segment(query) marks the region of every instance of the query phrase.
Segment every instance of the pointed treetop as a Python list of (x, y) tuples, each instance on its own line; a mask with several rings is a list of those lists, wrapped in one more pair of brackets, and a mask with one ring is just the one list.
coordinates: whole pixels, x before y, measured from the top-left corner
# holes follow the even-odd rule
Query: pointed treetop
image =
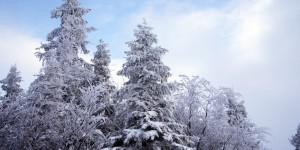
[(58, 43), (64, 43), (64, 44), (60, 46), (64, 49), (66, 49), (66, 47), (72, 47), (72, 53), (77, 54), (79, 49), (80, 50), (85, 54), (89, 52), (86, 47), (86, 43), (87, 45), (88, 43), (86, 40), (87, 35), (86, 34), (90, 32), (95, 30), (95, 28), (93, 27), (86, 27), (87, 23), (87, 21), (83, 19), (83, 15), (84, 15), (90, 11), (90, 9), (82, 7), (80, 7), (80, 3), (76, 0), (64, 0), (65, 3), (55, 9), (51, 11), (51, 18), (56, 18), (56, 19), (60, 18), (61, 22), (60, 27), (57, 28), (48, 34), (47, 39), (50, 43), (46, 44), (43, 44), (41, 48), (45, 49), (46, 52), (49, 49), (51, 49), (59, 47)]
[[(87, 22), (82, 16), (91, 10), (80, 6), (79, 0), (63, 0), (64, 3), (60, 6), (51, 11), (51, 17), (56, 19), (60, 19), (60, 26), (52, 30), (47, 36), (47, 43), (44, 44), (38, 49), (43, 50), (36, 53), (37, 57), (44, 61), (43, 66), (41, 77), (44, 83), (52, 83), (44, 85), (45, 89), (51, 88), (53, 81), (58, 79), (62, 82), (54, 82), (57, 83), (63, 83), (55, 87), (61, 91), (67, 93), (62, 96), (64, 100), (62, 100), (68, 102), (72, 99), (76, 98), (80, 99), (81, 92), (78, 89), (81, 87), (85, 87), (89, 86), (89, 82), (93, 79), (95, 75), (90, 64), (86, 62), (81, 58), (79, 57), (78, 53), (82, 51), (85, 55), (89, 52), (86, 45), (89, 43), (86, 38), (87, 38), (87, 33), (95, 29), (91, 27), (87, 27)], [(47, 96), (47, 92), (46, 89), (43, 96)], [(56, 69), (58, 71), (51, 71)]]
[(6, 78), (0, 81), (3, 85), (0, 87), (6, 92), (5, 97), (14, 98), (19, 94), (22, 90), (20, 86), (20, 82), (22, 81), (20, 74), (20, 73), (17, 69), (16, 65), (12, 65), (10, 69), (8, 74)]
[(65, 3), (59, 7), (55, 8), (57, 9), (51, 11), (51, 18), (61, 18), (65, 15), (64, 14), (76, 15), (80, 15), (81, 16), (89, 12), (90, 10), (90, 9), (82, 7), (78, 7), (81, 5), (80, 4), (78, 0), (62, 0), (66, 2)]
[[(142, 24), (138, 24), (137, 26), (138, 28), (134, 30), (134, 35), (137, 39), (136, 41), (137, 43), (142, 44), (145, 46), (152, 46), (152, 45), (157, 43), (157, 35), (152, 33), (153, 28), (147, 24), (149, 23), (145, 22), (147, 21), (145, 20), (144, 19)], [(129, 43), (131, 42), (128, 42), (129, 47), (130, 46)]]
[(169, 72), (169, 67), (165, 66), (161, 60), (163, 54), (164, 54), (168, 51), (163, 48), (158, 46), (154, 46), (157, 42), (156, 35), (152, 31), (152, 27), (148, 26), (146, 22), (142, 24), (138, 24), (136, 29), (134, 31), (134, 35), (136, 39), (132, 41), (125, 43), (130, 47), (130, 51), (125, 51), (127, 62), (123, 65), (123, 69), (117, 73), (119, 75), (123, 75), (129, 78), (128, 82), (166, 82), (168, 78), (171, 74)]
[(97, 45), (97, 50), (94, 54), (94, 59), (90, 60), (94, 63), (94, 73), (96, 76), (95, 82), (106, 82), (109, 80), (110, 76), (110, 74), (109, 65), (111, 61), (110, 59), (109, 50), (106, 49), (106, 48), (108, 44), (106, 43), (101, 39), (99, 41), (99, 45)]

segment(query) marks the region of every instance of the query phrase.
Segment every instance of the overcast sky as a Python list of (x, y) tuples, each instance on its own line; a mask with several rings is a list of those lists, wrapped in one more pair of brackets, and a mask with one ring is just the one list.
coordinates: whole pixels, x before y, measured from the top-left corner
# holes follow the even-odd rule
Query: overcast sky
[[(133, 30), (145, 17), (150, 25), (154, 27), (154, 31), (158, 36), (159, 45), (169, 50), (164, 59), (165, 64), (171, 67), (172, 78), (176, 79), (179, 74), (198, 75), (205, 78), (217, 87), (221, 86), (230, 87), (243, 95), (249, 116), (257, 125), (269, 128), (272, 135), (268, 136), (270, 143), (266, 143), (270, 149), (279, 150), (293, 149), (288, 140), (296, 132), (296, 128), (300, 122), (300, 18), (300, 0), (181, 0), (117, 0), (113, 1), (101, 0), (83, 0), (82, 5), (93, 10), (85, 17), (90, 26), (97, 27), (97, 31), (89, 35), (91, 54), (83, 57), (87, 58), (91, 57), (100, 38), (107, 42), (111, 51), (113, 74), (117, 71), (124, 60), (124, 51), (129, 49), (124, 43), (133, 39)], [(42, 63), (34, 56), (35, 48), (39, 47), (41, 42), (45, 41), (47, 33), (59, 25), (59, 20), (50, 19), (50, 11), (61, 4), (62, 0), (0, 0), (0, 79), (5, 78), (11, 65), (16, 64), (24, 80), (22, 86), (26, 89), (35, 77), (33, 75), (38, 73)], [(122, 78), (114, 78), (120, 82)]]

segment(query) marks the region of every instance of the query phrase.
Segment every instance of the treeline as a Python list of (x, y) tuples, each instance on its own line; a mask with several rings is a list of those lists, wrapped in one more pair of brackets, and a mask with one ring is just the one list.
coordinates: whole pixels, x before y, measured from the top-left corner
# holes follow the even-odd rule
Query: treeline
[(0, 110), (0, 149), (121, 149), (163, 149), (168, 150), (183, 149), (216, 150), (223, 149), (242, 150), (264, 149), (262, 142), (266, 133), (265, 129), (258, 127), (248, 119), (244, 103), (239, 94), (229, 88), (215, 88), (208, 81), (197, 76), (192, 77), (182, 76), (180, 80), (175, 82), (167, 82), (170, 75), (170, 68), (162, 63), (162, 57), (168, 50), (157, 45), (157, 36), (152, 33), (152, 29), (145, 20), (134, 30), (135, 39), (126, 43), (131, 50), (125, 52), (126, 60), (118, 74), (128, 78), (121, 88), (116, 88), (111, 80), (109, 66), (111, 60), (107, 44), (101, 40), (90, 64), (78, 56), (79, 52), (88, 53), (86, 37), (88, 33), (94, 31), (94, 27), (87, 27), (87, 21), (82, 17), (91, 10), (81, 7), (78, 0), (64, 0), (63, 4), (51, 12), (51, 18), (60, 19), (60, 26), (51, 31), (47, 37), (47, 41), (38, 48), (36, 55), (43, 63), (40, 73), (30, 86), (27, 92), (20, 88), (21, 76), (16, 66), (12, 66), (6, 78), (0, 81), (5, 95), (1, 97)]

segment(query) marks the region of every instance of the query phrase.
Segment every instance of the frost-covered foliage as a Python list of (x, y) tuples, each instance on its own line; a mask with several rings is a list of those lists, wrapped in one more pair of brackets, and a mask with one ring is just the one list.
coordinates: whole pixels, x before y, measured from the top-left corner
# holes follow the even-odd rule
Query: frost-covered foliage
[(81, 88), (80, 90), (82, 94), (80, 103), (75, 99), (68, 103), (57, 100), (41, 99), (45, 97), (37, 97), (40, 99), (30, 99), (26, 97), (27, 103), (23, 106), (21, 108), (24, 119), (21, 127), (17, 127), (22, 131), (18, 136), (21, 141), (14, 141), (19, 144), (18, 149), (69, 149), (101, 149), (107, 138), (107, 133), (102, 132), (102, 128), (106, 129), (105, 126), (109, 119), (103, 110), (106, 107), (107, 103), (100, 101), (99, 97), (101, 93), (106, 92), (107, 89), (102, 85), (95, 86), (90, 86), (86, 88)]
[(30, 85), (28, 93), (28, 98), (31, 100), (35, 101), (40, 100), (59, 101), (63, 101), (63, 98), (67, 97), (67, 92), (63, 89), (65, 89), (69, 86), (64, 82), (64, 77), (66, 76), (63, 72), (57, 59), (57, 53), (55, 49), (48, 51), (44, 58), (45, 62), (44, 61), (44, 66), (41, 71), (43, 72), (43, 73), (39, 75), (37, 79)]
[(176, 83), (177, 91), (172, 94), (175, 100), (175, 114), (177, 122), (184, 124), (187, 126), (186, 133), (193, 137), (195, 144), (194, 146), (198, 149), (241, 149), (261, 149), (261, 143), (264, 139), (265, 129), (256, 127), (255, 124), (251, 123), (247, 117), (245, 108), (242, 101), (239, 99), (240, 95), (236, 93), (231, 89), (225, 88), (215, 89), (206, 79), (202, 79), (197, 76), (190, 78), (186, 76), (181, 76), (181, 80)]
[(2, 90), (6, 92), (6, 94), (1, 98), (0, 103), (0, 144), (1, 142), (0, 149), (6, 148), (4, 149), (16, 149), (19, 145), (13, 141), (11, 139), (20, 140), (18, 135), (22, 133), (20, 131), (22, 123), (24, 118), (22, 113), (22, 109), (21, 109), (24, 104), (24, 97), (23, 99), (24, 94), (23, 90), (20, 86), (21, 78), (20, 73), (17, 69), (15, 65), (10, 68), (10, 69), (8, 74), (6, 78), (0, 81), (2, 85)]
[[(209, 83), (208, 81), (204, 79), (200, 79), (200, 78), (196, 76), (191, 79), (189, 77), (182, 75), (180, 81), (175, 83), (176, 86), (178, 90), (172, 94), (175, 100), (176, 100), (175, 105), (175, 110), (176, 108), (175, 115), (176, 119), (180, 121), (181, 123), (185, 124), (187, 128), (187, 132), (190, 136), (197, 133), (201, 131), (197, 126), (201, 123), (200, 120), (205, 120), (205, 118), (202, 118), (208, 115), (208, 108), (212, 107), (215, 103), (209, 100), (211, 100), (211, 99), (214, 95), (216, 91)], [(208, 107), (203, 107), (205, 105)]]
[(109, 65), (111, 61), (110, 58), (109, 52), (106, 48), (108, 44), (103, 42), (100, 38), (99, 45), (97, 45), (97, 50), (94, 54), (94, 59), (90, 60), (93, 62), (93, 68), (95, 76), (92, 82), (92, 87), (96, 87), (101, 86), (104, 90), (98, 91), (98, 95), (97, 97), (96, 104), (100, 106), (96, 107), (98, 108), (97, 112), (94, 114), (103, 114), (106, 118), (105, 122), (97, 127), (98, 128), (102, 130), (105, 135), (107, 135), (114, 130), (115, 126), (111, 125), (113, 124), (112, 120), (114, 119), (115, 111), (115, 107), (111, 99), (111, 96), (115, 89), (115, 87), (110, 79), (110, 72)]
[(23, 90), (20, 86), (21, 78), (20, 73), (17, 69), (16, 65), (12, 66), (11, 67), (8, 74), (7, 73), (7, 77), (1, 80), (0, 79), (0, 83), (3, 85), (1, 87), (4, 92), (5, 90), (5, 94), (3, 98), (9, 100), (15, 100), (19, 93), (23, 91)]
[(18, 129), (20, 129), (22, 134), (18, 135), (20, 141), (14, 141), (19, 144), (18, 149), (100, 149), (103, 145), (105, 137), (100, 128), (107, 120), (104, 113), (101, 108), (107, 105), (106, 101), (109, 101), (111, 89), (107, 89), (106, 84), (100, 82), (96, 85), (91, 84), (96, 76), (91, 64), (86, 63), (83, 59), (79, 58), (78, 54), (80, 49), (84, 53), (88, 52), (86, 48), (87, 41), (85, 39), (87, 33), (94, 29), (85, 27), (87, 22), (81, 17), (90, 10), (80, 7), (78, 0), (63, 0), (66, 2), (63, 5), (52, 11), (52, 18), (61, 18), (61, 25), (50, 33), (47, 38), (48, 42), (39, 48), (45, 51), (36, 53), (39, 58), (43, 61), (43, 67), (38, 77), (30, 86), (28, 92), (23, 98), (27, 101), (20, 110), (24, 111), (23, 118), (26, 118)]
[(221, 88), (219, 93), (221, 96), (219, 97), (226, 99), (227, 103), (227, 111), (226, 111), (229, 118), (228, 123), (233, 126), (241, 124), (247, 117), (247, 113), (244, 106), (244, 101), (240, 101), (239, 98), (242, 96), (238, 93), (235, 93), (232, 89), (228, 88)]
[(94, 65), (94, 73), (96, 76), (94, 81), (97, 85), (97, 83), (108, 82), (110, 77), (110, 74), (109, 65), (111, 61), (110, 59), (109, 50), (106, 49), (107, 45), (107, 44), (103, 42), (100, 38), (99, 45), (97, 45), (97, 50), (94, 54), (94, 59), (92, 59), (92, 61)]
[[(24, 116), (22, 113), (22, 107), (24, 104), (24, 97), (23, 99), (24, 94), (23, 90), (20, 86), (21, 78), (20, 73), (17, 69), (15, 65), (10, 68), (10, 69), (8, 74), (6, 78), (0, 81), (2, 85), (2, 90), (6, 92), (3, 98), (1, 96), (0, 103), (0, 149), (16, 149), (19, 147), (17, 142), (16, 144), (15, 142), (22, 139), (18, 136), (23, 133), (21, 131), (22, 124), (24, 121)], [(14, 141), (11, 140), (14, 139)]]
[[(190, 78), (184, 75), (179, 82), (170, 83), (166, 82), (170, 76), (170, 70), (162, 61), (162, 56), (168, 51), (156, 45), (157, 41), (156, 35), (152, 33), (152, 27), (148, 26), (146, 22), (139, 24), (134, 32), (135, 40), (126, 43), (131, 50), (125, 52), (127, 60), (118, 74), (127, 77), (128, 81), (116, 92), (111, 80), (109, 67), (110, 61), (109, 50), (106, 49), (107, 44), (100, 40), (91, 65), (78, 56), (79, 51), (88, 54), (86, 37), (94, 28), (86, 27), (87, 23), (82, 17), (90, 10), (80, 6), (78, 0), (64, 0), (64, 4), (52, 11), (51, 17), (61, 20), (60, 26), (48, 34), (46, 43), (41, 46), (36, 54), (43, 62), (43, 66), (35, 81), (31, 84), (26, 93), (20, 88), (21, 77), (16, 67), (12, 66), (6, 78), (0, 81), (2, 88), (6, 93), (0, 100), (0, 149), (66, 149), (70, 150), (79, 149), (165, 149), (196, 149), (200, 150), (239, 149), (260, 149), (266, 131), (249, 121), (244, 104), (239, 94), (228, 88), (214, 88), (207, 80), (196, 77)], [(291, 143), (299, 149), (299, 127), (296, 135), (291, 139)]]
[(26, 120), (24, 123), (24, 129), (23, 140), (19, 142), (23, 144), (20, 147), (30, 149), (100, 149), (103, 145), (105, 138), (101, 130), (96, 128), (104, 123), (106, 119), (103, 114), (96, 114), (100, 107), (101, 103), (96, 103), (99, 94), (102, 90), (106, 90), (101, 86), (96, 87), (92, 86), (88, 88), (81, 89), (82, 95), (82, 101), (79, 105), (76, 100), (67, 103), (59, 101), (52, 101), (41, 99), (33, 101), (27, 106), (26, 110), (28, 113), (26, 116)]
[[(39, 80), (44, 80), (48, 81), (50, 77), (47, 76), (47, 72), (52, 72), (48, 69), (60, 69), (60, 74), (59, 78), (64, 85), (64, 86), (59, 88), (64, 92), (64, 97), (62, 97), (64, 101), (70, 101), (76, 97), (79, 98), (80, 94), (79, 87), (85, 87), (89, 86), (89, 82), (94, 76), (91, 65), (85, 62), (83, 59), (79, 58), (78, 53), (82, 51), (85, 55), (89, 52), (86, 47), (87, 43), (86, 39), (87, 33), (92, 31), (95, 29), (90, 27), (86, 27), (87, 21), (83, 20), (83, 15), (84, 15), (91, 10), (86, 8), (80, 7), (78, 0), (64, 0), (65, 3), (51, 12), (51, 18), (59, 18), (61, 22), (60, 26), (48, 34), (47, 39), (47, 43), (43, 44), (39, 49), (44, 50), (43, 52), (37, 52), (36, 55), (44, 62), (45, 66)], [(49, 59), (55, 59), (57, 62), (55, 68), (49, 68), (53, 64), (49, 64)], [(48, 58), (50, 57), (56, 57), (54, 58)]]
[(292, 136), (292, 138), (290, 140), (291, 144), (295, 147), (295, 150), (300, 150), (300, 125), (299, 123), (296, 134)]
[(166, 99), (166, 96), (171, 93), (172, 85), (167, 82), (168, 77), (170, 76), (169, 69), (161, 60), (162, 55), (166, 53), (167, 49), (152, 46), (157, 43), (156, 35), (152, 33), (152, 27), (149, 27), (144, 20), (143, 24), (139, 24), (134, 32), (135, 40), (125, 43), (130, 47), (130, 51), (126, 51), (127, 59), (126, 57), (127, 62), (123, 64), (123, 68), (117, 74), (122, 75), (129, 79), (117, 93), (115, 97), (124, 103), (126, 113), (123, 114), (125, 128), (120, 136), (113, 137), (113, 141), (112, 146), (133, 149), (141, 149), (145, 148), (154, 149), (181, 149), (184, 143), (183, 139), (184, 135), (182, 132), (182, 126), (174, 122), (172, 115), (172, 110), (170, 104)]
[(23, 127), (24, 127), (24, 123), (26, 120), (25, 115), (26, 113), (23, 108), (26, 103), (26, 101), (24, 98), (24, 94), (20, 93), (16, 98), (7, 105), (4, 104), (6, 103), (0, 103), (0, 149), (22, 149), (20, 141), (23, 141), (23, 136), (22, 136), (24, 132)]

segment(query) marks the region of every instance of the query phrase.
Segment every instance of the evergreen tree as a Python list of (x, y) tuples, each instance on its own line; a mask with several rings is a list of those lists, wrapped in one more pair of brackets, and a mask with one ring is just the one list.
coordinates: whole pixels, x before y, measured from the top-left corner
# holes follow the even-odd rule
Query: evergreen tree
[(0, 81), (2, 90), (5, 91), (5, 95), (0, 100), (0, 149), (18, 149), (19, 145), (19, 143), (15, 143), (15, 142), (20, 140), (19, 136), (18, 135), (22, 134), (21, 126), (24, 121), (24, 113), (22, 110), (22, 106), (23, 106), (25, 102), (23, 97), (24, 95), (23, 90), (20, 86), (21, 78), (20, 73), (17, 69), (16, 65), (10, 67), (10, 69), (8, 74), (6, 78)]
[(296, 134), (292, 136), (292, 139), (290, 139), (291, 144), (295, 147), (295, 150), (300, 150), (300, 125), (299, 123)]
[(165, 66), (161, 60), (162, 55), (166, 53), (167, 49), (152, 46), (157, 43), (156, 35), (152, 33), (152, 27), (149, 27), (144, 20), (143, 24), (139, 24), (134, 32), (135, 40), (125, 43), (130, 47), (131, 51), (125, 51), (127, 63), (123, 64), (123, 69), (118, 72), (118, 75), (126, 76), (129, 80), (124, 85), (116, 94), (116, 98), (122, 100), (125, 105), (126, 113), (124, 113), (125, 129), (123, 130), (121, 135), (111, 138), (113, 141), (113, 146), (118, 147), (118, 146), (127, 147), (130, 149), (182, 149), (184, 144), (182, 130), (182, 126), (174, 122), (172, 115), (172, 109), (170, 108), (170, 104), (165, 97), (171, 93), (172, 85), (167, 82), (167, 78), (171, 76), (169, 67)]
[(17, 69), (16, 65), (12, 66), (11, 67), (7, 76), (7, 77), (1, 80), (0, 79), (0, 83), (3, 85), (1, 87), (3, 91), (5, 91), (4, 99), (5, 98), (7, 98), (13, 100), (17, 97), (19, 93), (23, 91), (23, 90), (20, 86), (21, 78), (20, 73)]
[(61, 146), (60, 142), (62, 141), (58, 134), (53, 134), (61, 131), (56, 128), (53, 128), (54, 125), (60, 128), (64, 128), (67, 126), (59, 125), (57, 124), (61, 121), (58, 116), (65, 110), (62, 108), (68, 108), (68, 104), (64, 101), (64, 97), (66, 97), (66, 92), (64, 91), (68, 86), (64, 81), (65, 74), (64, 76), (61, 66), (57, 59), (57, 53), (56, 49), (51, 49), (44, 54), (43, 61), (44, 61), (43, 66), (41, 70), (41, 74), (32, 82), (29, 88), (28, 93), (26, 97), (28, 104), (23, 108), (27, 111), (26, 117), (23, 128), (24, 132), (22, 135), (21, 148), (36, 149), (59, 149)]
[[(75, 98), (79, 99), (81, 95), (79, 89), (81, 87), (88, 87), (90, 81), (94, 76), (91, 66), (78, 56), (79, 51), (85, 54), (89, 52), (86, 47), (87, 43), (86, 39), (87, 33), (92, 31), (95, 29), (91, 27), (86, 27), (87, 21), (83, 20), (83, 16), (91, 10), (89, 9), (80, 7), (80, 3), (76, 0), (64, 0), (65, 3), (51, 12), (51, 18), (60, 18), (61, 23), (59, 27), (50, 32), (47, 37), (47, 43), (43, 45), (39, 48), (44, 50), (44, 52), (38, 52), (35, 54), (47, 64), (47, 58), (53, 50), (57, 53), (51, 55), (56, 57), (55, 58), (58, 63), (58, 66), (61, 70), (61, 79), (66, 86), (61, 89), (64, 91), (63, 100), (64, 101), (68, 102), (75, 99)], [(48, 78), (46, 76), (47, 68), (44, 68), (44, 73), (41, 78)]]
[(64, 82), (64, 77), (67, 76), (63, 74), (63, 71), (57, 59), (57, 54), (56, 49), (51, 49), (53, 50), (49, 50), (43, 58), (44, 60), (44, 64), (42, 70), (41, 68), (42, 74), (38, 75), (38, 78), (32, 83), (31, 84), (28, 91), (29, 95), (28, 96), (29, 99), (37, 102), (37, 101), (41, 100), (46, 101), (63, 101), (63, 97), (65, 97), (66, 93), (64, 90), (69, 86)]
[(95, 76), (93, 80), (93, 86), (97, 86), (100, 85), (107, 90), (102, 90), (98, 97), (99, 103), (101, 102), (102, 103), (106, 105), (105, 107), (100, 107), (102, 108), (98, 110), (101, 112), (105, 112), (107, 116), (108, 115), (111, 116), (114, 112), (113, 107), (111, 101), (111, 94), (115, 88), (110, 80), (110, 74), (109, 65), (111, 60), (110, 59), (109, 50), (106, 49), (107, 45), (108, 44), (104, 43), (100, 38), (99, 45), (97, 45), (97, 50), (94, 54), (94, 59), (92, 59), (93, 64), (94, 68), (94, 72)]
[(87, 63), (77, 55), (79, 52), (88, 53), (86, 46), (87, 43), (86, 38), (87, 33), (95, 29), (86, 27), (87, 22), (81, 17), (90, 10), (80, 6), (79, 0), (64, 0), (63, 4), (51, 12), (51, 18), (60, 18), (61, 23), (59, 27), (50, 32), (47, 37), (47, 43), (43, 44), (39, 49), (44, 51), (37, 52), (36, 54), (43, 62), (43, 67), (38, 77), (31, 85), (27, 96), (28, 104), (26, 107), (28, 113), (26, 121), (23, 128), (24, 130), (23, 139), (21, 147), (26, 149), (98, 149), (102, 147), (103, 139), (103, 135), (101, 131), (97, 129), (97, 125), (103, 122), (102, 114), (96, 114), (100, 103), (97, 97), (106, 90), (102, 85), (92, 85), (92, 82), (95, 77), (93, 70), (92, 65)]
[(109, 65), (111, 61), (110, 58), (109, 52), (106, 48), (108, 44), (103, 42), (105, 41), (100, 39), (99, 41), (99, 45), (97, 45), (97, 50), (94, 54), (94, 59), (92, 59), (94, 70), (95, 77), (92, 83), (92, 88), (96, 88), (100, 86), (102, 87), (102, 90), (97, 92), (97, 97), (96, 101), (97, 107), (98, 105), (97, 110), (93, 115), (97, 115), (102, 114), (105, 118), (105, 122), (101, 123), (102, 124), (97, 127), (102, 130), (105, 135), (109, 134), (113, 129), (112, 123), (113, 117), (115, 113), (115, 109), (111, 99), (111, 95), (115, 89), (115, 88), (110, 80), (110, 72)]
[(110, 77), (110, 74), (109, 65), (111, 61), (110, 59), (109, 50), (106, 49), (106, 48), (108, 44), (106, 43), (104, 43), (104, 41), (100, 39), (99, 41), (99, 45), (97, 45), (97, 50), (94, 54), (94, 59), (92, 59), (92, 61), (94, 65), (94, 73), (96, 76), (94, 80), (94, 83), (97, 84), (104, 82), (108, 82)]

